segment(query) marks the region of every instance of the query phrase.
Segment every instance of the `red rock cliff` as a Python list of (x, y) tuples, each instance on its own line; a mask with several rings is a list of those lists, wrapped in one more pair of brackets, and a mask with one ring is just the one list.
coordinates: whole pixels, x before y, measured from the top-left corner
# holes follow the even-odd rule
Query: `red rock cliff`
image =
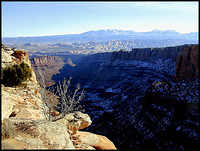
[(40, 75), (38, 70), (41, 70), (43, 75), (44, 75), (45, 81), (46, 86), (50, 86), (56, 83), (52, 80), (52, 76), (55, 74), (59, 73), (59, 70), (63, 67), (65, 63), (64, 64), (64, 59), (62, 57), (54, 56), (44, 56), (42, 57), (34, 57), (31, 61), (31, 63), (35, 71), (37, 78), (38, 81), (40, 85), (43, 85), (41, 78), (41, 75)]
[(176, 72), (175, 79), (180, 80), (178, 79), (190, 78), (194, 78), (198, 76), (199, 72), (199, 45), (192, 45), (185, 47), (185, 49), (184, 50), (178, 58), (177, 60), (176, 67)]
[(45, 65), (52, 66), (63, 65), (64, 63), (63, 59), (62, 57), (54, 56), (44, 56), (42, 57), (34, 57), (32, 61), (30, 62), (35, 66), (47, 66)]

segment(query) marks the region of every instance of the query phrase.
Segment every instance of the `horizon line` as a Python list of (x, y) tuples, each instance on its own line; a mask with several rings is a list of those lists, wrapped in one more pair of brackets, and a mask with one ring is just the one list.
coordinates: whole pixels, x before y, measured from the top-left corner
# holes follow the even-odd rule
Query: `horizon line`
[(190, 32), (184, 33), (179, 32), (173, 29), (169, 29), (163, 30), (155, 29), (147, 31), (138, 31), (134, 30), (122, 29), (98, 29), (96, 30), (91, 30), (79, 33), (75, 33), (61, 34), (57, 34), (43, 35), (28, 36), (12, 36), (14, 37), (8, 36), (2, 36), (2, 38), (21, 38), (36, 37), (41, 37), (54, 36), (58, 36), (73, 35), (77, 35), (92, 31), (107, 30), (116, 30), (121, 31), (119, 30), (124, 31), (132, 31), (138, 33), (146, 32), (159, 31), (174, 31), (181, 34), (196, 33), (198, 33), (198, 31), (194, 32)]

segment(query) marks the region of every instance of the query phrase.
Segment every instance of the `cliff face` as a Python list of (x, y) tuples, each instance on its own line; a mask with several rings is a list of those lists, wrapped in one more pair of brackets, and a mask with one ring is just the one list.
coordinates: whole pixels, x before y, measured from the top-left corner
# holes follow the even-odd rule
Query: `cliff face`
[(137, 48), (131, 49), (133, 50), (129, 52), (122, 50), (117, 52), (113, 52), (110, 59), (112, 61), (114, 61), (118, 59), (121, 60), (139, 60), (143, 61), (148, 60), (161, 58), (166, 59), (172, 58), (170, 59), (176, 60), (179, 55), (183, 50), (186, 45), (182, 45), (182, 46), (169, 47), (161, 48)]
[(41, 75), (42, 74), (44, 76), (46, 88), (47, 87), (55, 84), (55, 80), (52, 79), (53, 76), (60, 73), (59, 70), (63, 68), (64, 65), (68, 65), (72, 67), (74, 67), (77, 65), (73, 63), (70, 57), (66, 57), (52, 56), (44, 56), (42, 57), (33, 57), (35, 58), (31, 59), (31, 63), (38, 79), (39, 84), (42, 85), (43, 85), (43, 81)]
[(64, 63), (63, 59), (62, 57), (54, 56), (45, 56), (41, 57), (34, 57), (31, 61), (32, 64), (37, 67), (40, 66), (52, 66), (63, 65)]
[(32, 72), (32, 77), (30, 78), (28, 82), (30, 82), (34, 84), (37, 83), (35, 72), (34, 72), (30, 62), (27, 50), (16, 50), (18, 49), (14, 50), (10, 49), (11, 48), (2, 47), (1, 50), (2, 57), (1, 60), (2, 69), (4, 69), (6, 67), (11, 66), (15, 64), (17, 65), (23, 62), (28, 64), (28, 65), (30, 68)]
[(107, 87), (114, 85), (116, 81), (120, 81), (124, 79), (129, 78), (136, 76), (143, 76), (147, 75), (148, 76), (158, 73), (162, 79), (163, 75), (174, 76), (175, 70), (175, 65), (177, 56), (183, 51), (186, 45), (182, 46), (171, 47), (161, 48), (150, 48), (132, 49), (132, 51), (128, 51), (122, 50), (116, 52), (112, 52), (101, 53), (90, 55), (83, 57), (81, 62), (72, 68), (69, 66), (64, 66), (60, 71), (60, 73), (54, 76), (54, 79), (61, 79), (64, 77), (68, 78), (72, 76), (73, 77), (72, 81), (79, 83), (86, 84), (86, 87), (94, 88)]
[(43, 85), (44, 84), (42, 80), (42, 78), (40, 72), (40, 70), (43, 75), (45, 80), (45, 84), (47, 87), (52, 85), (55, 84), (54, 80), (52, 80), (52, 76), (55, 74), (59, 73), (59, 70), (64, 66), (65, 62), (64, 63), (64, 58), (56, 56), (45, 56), (43, 57), (34, 57), (31, 61), (31, 63), (36, 74), (38, 79), (39, 84)]
[(41, 96), (39, 93), (40, 87), (37, 82), (36, 76), (31, 65), (28, 54), (27, 50), (11, 50), (10, 48), (2, 47), (1, 49), (2, 57), (2, 61), (1, 63), (2, 67), (1, 71), (2, 70), (6, 67), (7, 67), (11, 66), (15, 64), (19, 64), (23, 62), (28, 64), (32, 72), (32, 77), (28, 79), (23, 83), (26, 83), (26, 87), (14, 87), (16, 88), (11, 87), (7, 87), (1, 86), (2, 90), (2, 106), (3, 104), (2, 111), (2, 119), (11, 117), (26, 118), (36, 118), (38, 119), (43, 118), (42, 113), (42, 109), (39, 107), (42, 105)]
[(191, 46), (187, 46), (178, 58), (177, 60), (176, 67), (176, 72), (175, 79), (193, 78), (197, 77), (199, 73), (199, 46), (197, 45), (193, 45)]
[[(155, 48), (133, 49), (129, 52), (124, 50), (122, 50), (115, 52), (105, 54), (100, 54), (93, 56), (89, 56), (84, 60), (88, 60), (81, 63), (80, 66), (88, 67), (89, 68), (88, 72), (92, 72), (89, 74), (92, 78), (89, 80), (87, 87), (103, 87), (103, 85), (107, 87), (111, 86), (117, 82), (115, 81), (119, 81), (119, 82), (128, 78), (130, 79), (134, 79), (134, 77), (152, 77), (154, 74), (157, 79), (162, 79), (166, 78), (173, 77), (175, 73), (175, 68), (176, 60), (179, 55), (184, 49), (187, 45), (172, 47), (160, 48)], [(107, 55), (107, 57), (104, 56)]]

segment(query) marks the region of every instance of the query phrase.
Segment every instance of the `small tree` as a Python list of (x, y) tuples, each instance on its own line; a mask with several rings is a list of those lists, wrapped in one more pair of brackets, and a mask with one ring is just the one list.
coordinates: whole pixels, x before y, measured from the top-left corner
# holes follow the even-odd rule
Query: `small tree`
[(2, 78), (3, 84), (6, 86), (13, 86), (22, 85), (22, 82), (25, 81), (32, 76), (31, 70), (28, 65), (29, 64), (27, 64), (23, 62), (22, 63), (18, 65), (14, 65), (9, 67), (7, 67), (4, 69), (3, 70), (2, 75), (3, 73)]
[(80, 106), (80, 102), (84, 99), (85, 95), (84, 94), (84, 90), (83, 90), (80, 92), (79, 93), (80, 88), (80, 84), (78, 84), (74, 92), (72, 93), (73, 92), (69, 89), (71, 78), (70, 76), (70, 79), (67, 81), (65, 78), (61, 84), (59, 80), (59, 84), (56, 87), (56, 93), (55, 93), (60, 99), (60, 103), (58, 107), (58, 108), (61, 112), (63, 116), (64, 116), (69, 113), (71, 113), (77, 111), (81, 111), (83, 110), (81, 104)]
[[(69, 88), (70, 86), (71, 76), (69, 80), (64, 79), (62, 83), (59, 81), (57, 85), (54, 87), (48, 88), (48, 90), (46, 90), (46, 88), (44, 74), (42, 74), (41, 70), (38, 68), (37, 70), (41, 77), (40, 79), (43, 80), (40, 82), (44, 85), (41, 86), (43, 87), (40, 93), (41, 93), (43, 105), (42, 107), (44, 115), (45, 116), (47, 120), (54, 121), (58, 120), (64, 117), (65, 117), (66, 114), (75, 112), (76, 111), (84, 111), (83, 106), (79, 103), (85, 98), (84, 91), (83, 89), (80, 93), (80, 84), (78, 84), (74, 92), (72, 92)], [(56, 110), (60, 112), (61, 114), (57, 117), (52, 114), (52, 113), (55, 109)]]

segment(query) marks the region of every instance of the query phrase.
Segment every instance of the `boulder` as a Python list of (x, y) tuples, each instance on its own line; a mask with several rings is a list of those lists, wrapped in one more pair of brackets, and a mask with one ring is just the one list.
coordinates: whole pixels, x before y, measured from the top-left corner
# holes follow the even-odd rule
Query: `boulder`
[(91, 125), (92, 122), (88, 114), (86, 114), (82, 113), (78, 111), (74, 113), (75, 120), (80, 120), (81, 121), (80, 124), (79, 129), (83, 129)]
[(65, 115), (65, 117), (58, 121), (66, 125), (69, 130), (70, 130), (72, 135), (75, 134), (76, 134), (76, 133), (79, 129), (83, 129), (91, 125), (92, 122), (90, 118), (87, 114), (82, 113), (78, 111), (74, 113), (72, 113)]
[(70, 135), (67, 131), (67, 129), (65, 125), (61, 124), (58, 122), (52, 122), (45, 120), (33, 120), (23, 119), (5, 118), (3, 122), (2, 131), (3, 138), (2, 143), (2, 149), (75, 149), (70, 139)]
[(17, 58), (21, 61), (28, 61), (29, 59), (28, 55), (28, 51), (23, 49), (17, 49), (13, 51), (15, 52), (11, 55)]
[(79, 131), (75, 134), (77, 135), (73, 135), (76, 137), (80, 137), (79, 138), (82, 143), (88, 144), (93, 147), (100, 150), (117, 150), (117, 149), (113, 143), (106, 137), (104, 136), (91, 133), (87, 132)]

